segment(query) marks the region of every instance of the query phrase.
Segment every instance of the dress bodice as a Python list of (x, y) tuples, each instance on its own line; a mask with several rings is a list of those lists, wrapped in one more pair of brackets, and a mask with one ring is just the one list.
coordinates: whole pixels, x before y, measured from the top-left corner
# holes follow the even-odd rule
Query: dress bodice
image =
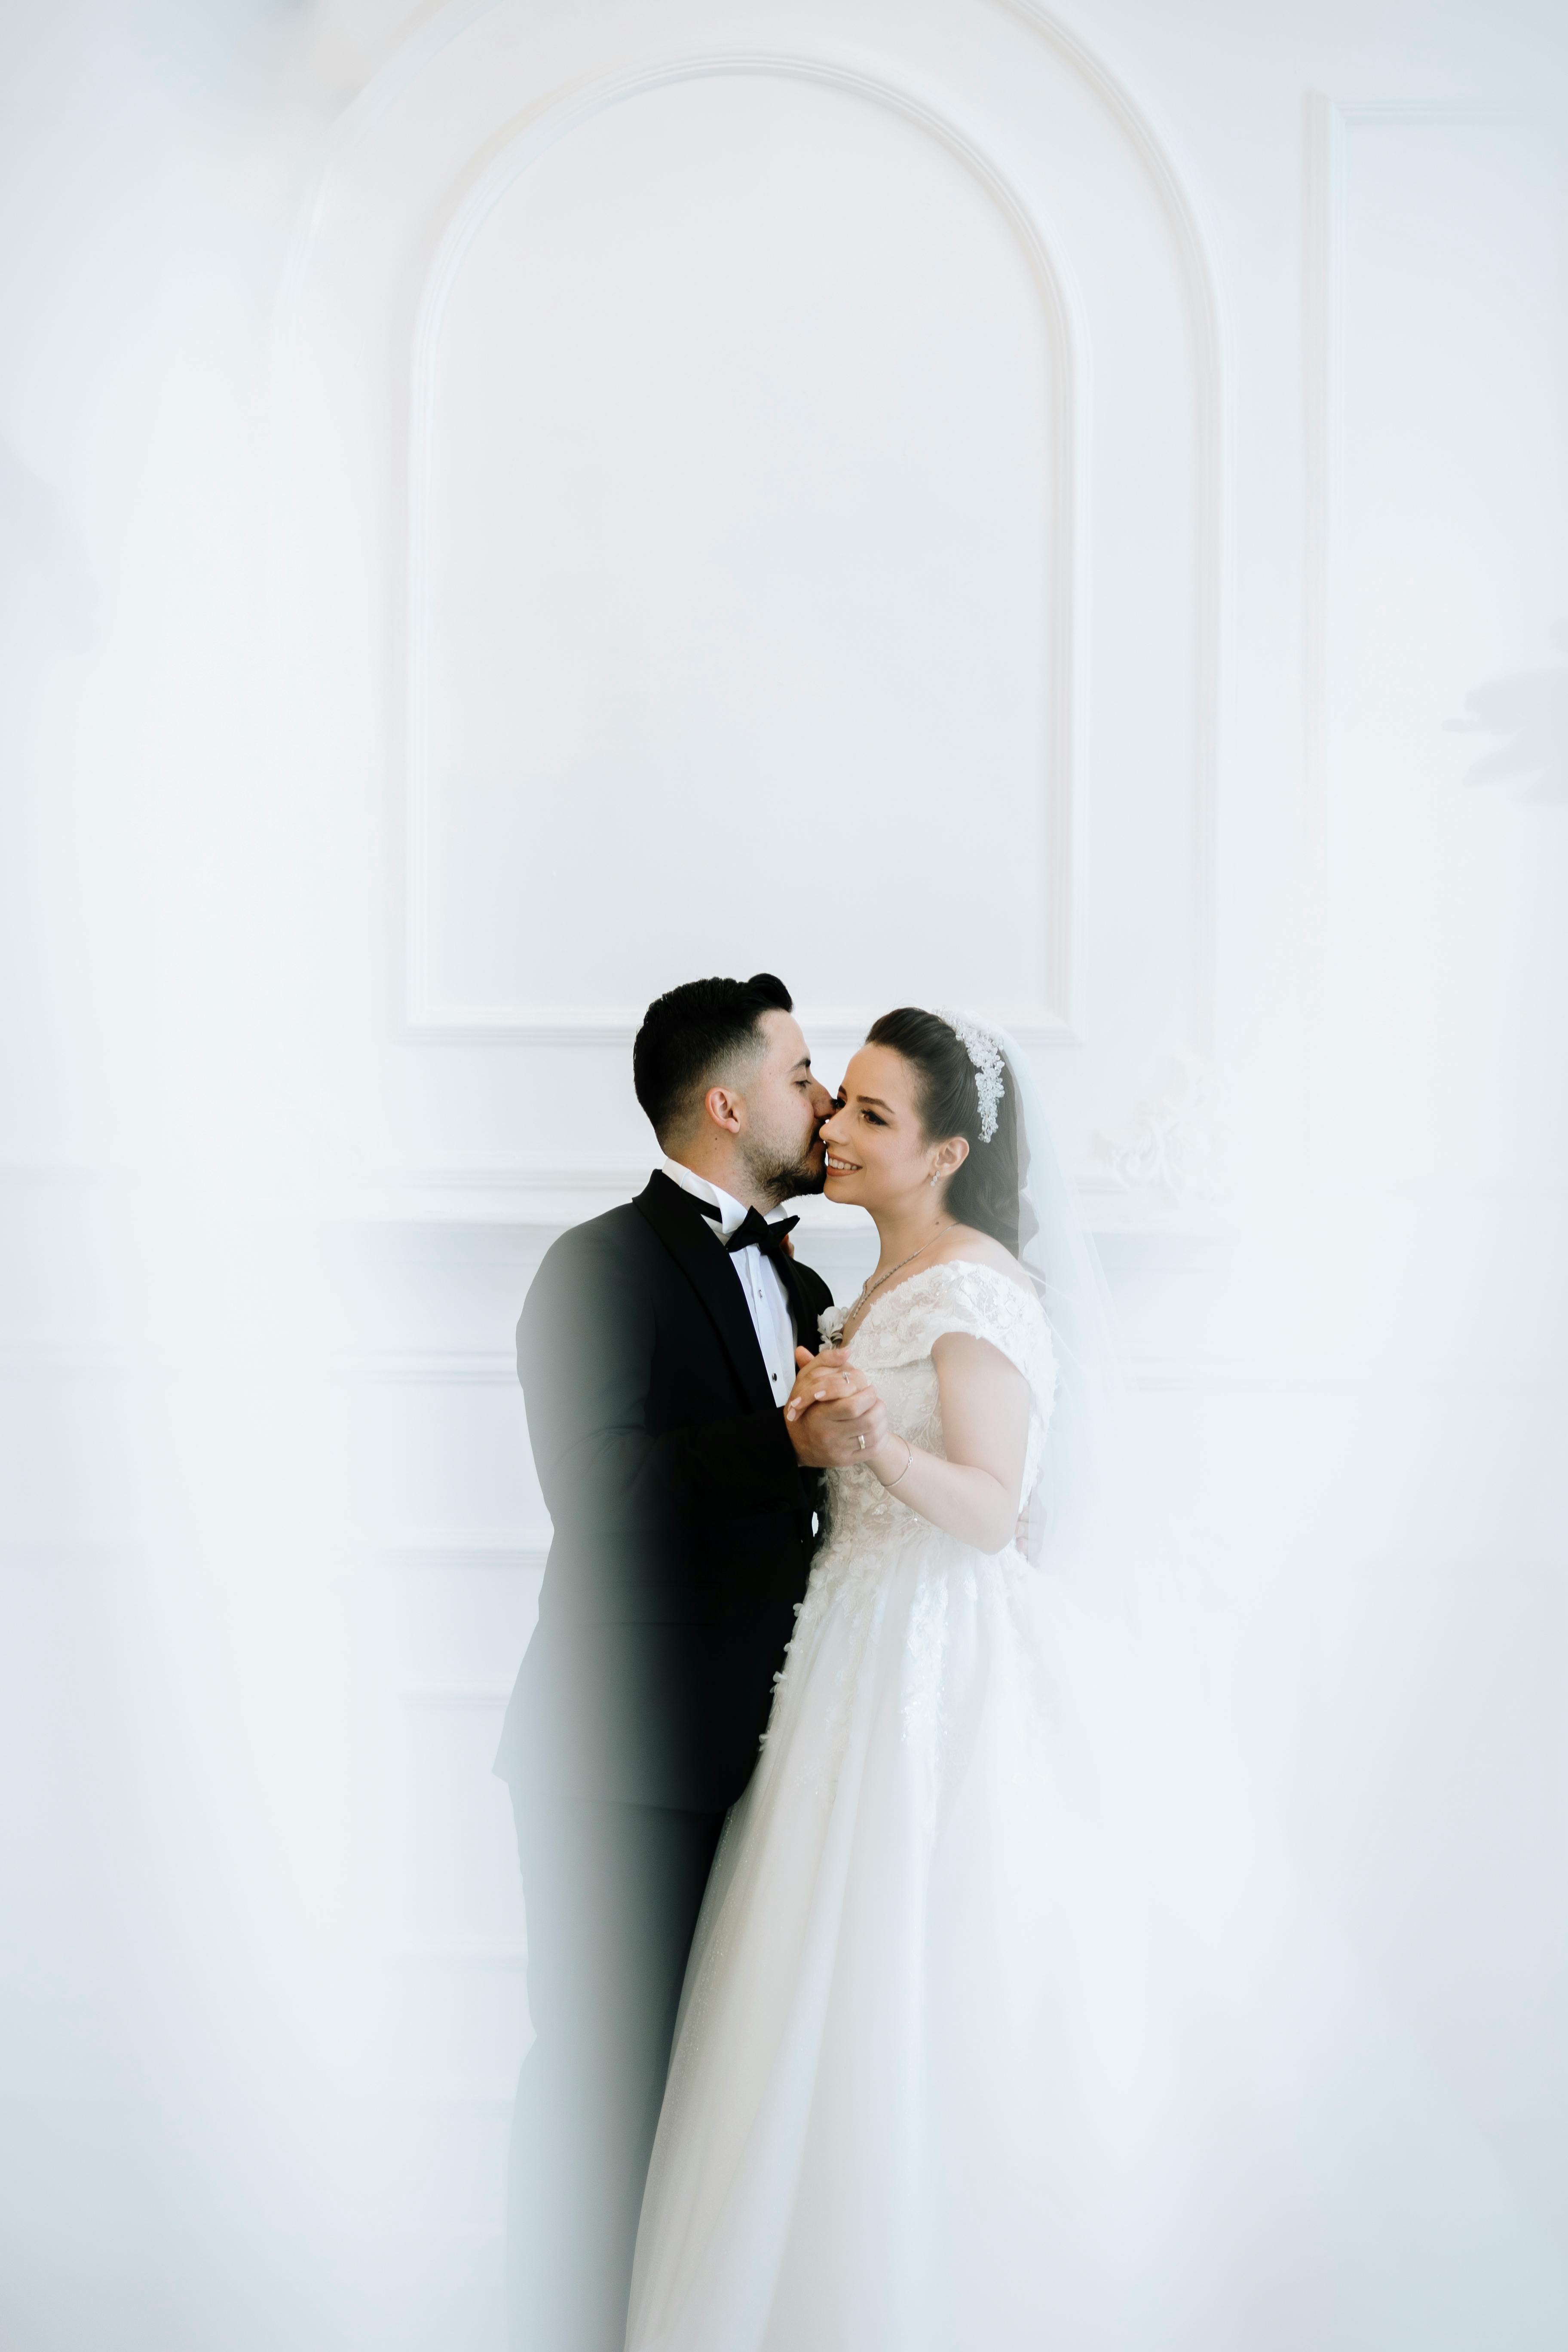
[[(989, 1340), (1020, 1370), (1030, 1387), (1031, 1407), (1023, 1491), (1026, 1496), (1035, 1482), (1057, 1382), (1049, 1328), (1034, 1292), (994, 1267), (968, 1260), (950, 1260), (932, 1265), (875, 1298), (848, 1342), (849, 1360), (870, 1376), (887, 1409), (889, 1427), (911, 1444), (944, 1456), (939, 1384), (931, 1352), (937, 1339), (951, 1331)], [(852, 1552), (924, 1530), (934, 1538), (940, 1533), (902, 1503), (895, 1489), (885, 1489), (870, 1469), (858, 1464), (828, 1471), (829, 1551), (840, 1560)], [(836, 1306), (823, 1313), (818, 1325), (825, 1346), (837, 1346), (848, 1310)]]

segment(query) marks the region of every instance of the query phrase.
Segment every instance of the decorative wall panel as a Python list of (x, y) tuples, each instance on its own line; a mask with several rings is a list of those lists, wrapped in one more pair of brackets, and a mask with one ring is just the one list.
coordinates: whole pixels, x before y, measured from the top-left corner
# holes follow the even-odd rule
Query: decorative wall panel
[(1017, 202), (955, 134), (863, 79), (784, 67), (657, 79), (565, 126), (518, 141), (465, 205), (437, 260), (416, 352), (414, 481), (411, 963), (413, 1017), (438, 1026), (559, 1031), (567, 1014), (616, 1022), (691, 968), (693, 908), (712, 969), (787, 968), (826, 950), (816, 997), (852, 1006), (940, 993), (952, 940), (964, 942), (972, 992), (1034, 1028), (1066, 1023), (1070, 960), (1071, 374), (1066, 313), (1043, 247)]

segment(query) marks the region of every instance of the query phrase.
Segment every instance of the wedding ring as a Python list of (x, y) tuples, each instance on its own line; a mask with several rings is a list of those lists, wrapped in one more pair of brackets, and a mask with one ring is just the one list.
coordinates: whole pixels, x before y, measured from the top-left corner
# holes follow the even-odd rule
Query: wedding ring
[(866, 1442), (865, 1437), (863, 1433), (857, 1433), (858, 1448), (863, 1452), (865, 1449)]

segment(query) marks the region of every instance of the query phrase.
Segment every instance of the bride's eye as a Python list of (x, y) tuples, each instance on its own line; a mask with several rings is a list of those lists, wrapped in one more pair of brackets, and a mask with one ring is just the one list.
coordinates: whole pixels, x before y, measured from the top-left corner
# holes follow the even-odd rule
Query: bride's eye
[(867, 1108), (862, 1110), (862, 1117), (869, 1123), (877, 1125), (882, 1125), (886, 1123), (879, 1116)]

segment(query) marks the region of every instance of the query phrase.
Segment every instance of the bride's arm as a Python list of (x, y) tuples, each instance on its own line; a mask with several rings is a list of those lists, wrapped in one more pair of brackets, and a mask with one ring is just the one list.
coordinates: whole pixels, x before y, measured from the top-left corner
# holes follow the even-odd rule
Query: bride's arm
[(1028, 1436), (1029, 1391), (1023, 1375), (989, 1342), (966, 1334), (948, 1332), (936, 1340), (931, 1352), (941, 1396), (945, 1460), (891, 1433), (864, 1458), (884, 1486), (895, 1488), (899, 1500), (951, 1535), (984, 1552), (999, 1554), (1015, 1539)]

